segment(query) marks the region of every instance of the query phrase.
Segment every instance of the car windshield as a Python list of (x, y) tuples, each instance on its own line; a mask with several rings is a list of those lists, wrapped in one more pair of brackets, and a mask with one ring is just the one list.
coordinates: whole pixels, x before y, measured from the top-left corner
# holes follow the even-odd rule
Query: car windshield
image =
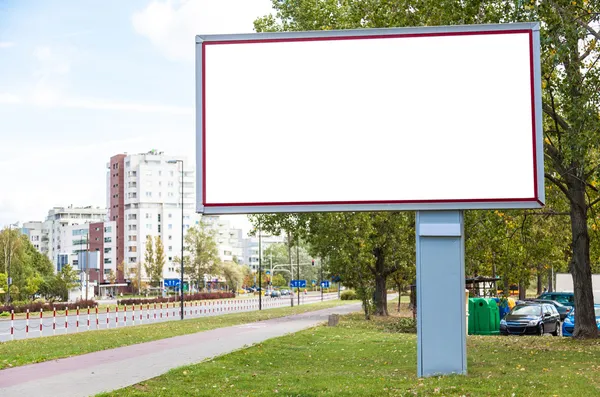
[(570, 296), (564, 295), (559, 295), (552, 297), (555, 299), (552, 299), (560, 303), (569, 303), (570, 301)]
[(513, 309), (512, 314), (527, 315), (541, 315), (541, 306), (535, 305), (526, 305), (522, 306), (517, 306)]

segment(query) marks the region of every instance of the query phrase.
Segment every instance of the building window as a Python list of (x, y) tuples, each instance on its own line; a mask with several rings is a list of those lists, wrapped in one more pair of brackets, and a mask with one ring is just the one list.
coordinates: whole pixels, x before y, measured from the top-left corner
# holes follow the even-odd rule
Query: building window
[(104, 253), (106, 254), (110, 253), (112, 249), (110, 248), (104, 248)]
[(146, 219), (150, 219), (151, 218), (151, 214), (150, 213), (146, 213), (145, 215)]
[(128, 198), (137, 198), (137, 193), (135, 192), (132, 192), (128, 193)]
[(104, 258), (104, 264), (111, 264), (112, 262), (111, 258)]
[(172, 213), (169, 213), (168, 216), (168, 218), (172, 218)]
[(161, 222), (161, 214), (158, 214), (158, 222)]
[(128, 214), (128, 215), (127, 219), (130, 220), (137, 220), (137, 215), (135, 214)]
[(173, 187), (174, 183), (171, 181), (168, 182), (168, 187)]
[(152, 171), (146, 171), (146, 176), (151, 177), (152, 175)]
[(129, 177), (136, 177), (137, 175), (137, 171), (129, 171), (128, 174)]
[(137, 258), (135, 257), (129, 257), (129, 263), (135, 263)]
[(161, 225), (158, 225), (158, 233), (161, 233)]
[(172, 171), (170, 171), (170, 176), (173, 177), (174, 176), (174, 172)]
[(130, 161), (127, 161), (125, 164), (126, 167), (130, 167)]
[(172, 230), (172, 226), (174, 226), (172, 224), (168, 224), (168, 229), (171, 230)]
[(172, 261), (172, 257), (168, 257), (168, 261)]
[(137, 241), (137, 235), (129, 235), (128, 237), (128, 241)]
[(128, 247), (128, 252), (137, 252), (137, 247), (135, 246), (132, 246)]
[(146, 194), (146, 198), (147, 196), (148, 198), (152, 197), (152, 192), (148, 192), (150, 191), (146, 192), (145, 196)]
[(105, 243), (110, 243), (112, 242), (112, 238), (110, 237), (105, 237), (104, 240)]
[(95, 231), (99, 231), (100, 229), (101, 228), (97, 227), (96, 226)]
[(224, 251), (224, 255), (227, 256), (231, 256), (232, 254), (232, 252), (230, 251)]
[(128, 225), (128, 230), (131, 231), (136, 231), (137, 229), (137, 225)]
[(75, 236), (87, 235), (87, 230), (83, 229), (75, 229), (74, 231), (73, 229), (72, 235)]
[(173, 250), (173, 247), (172, 246), (168, 246), (168, 250), (171, 251)]
[(172, 240), (172, 235), (169, 235), (168, 238), (168, 240)]
[(112, 227), (110, 226), (106, 227), (104, 229), (105, 234), (106, 233), (111, 233), (112, 231)]
[(152, 228), (152, 224), (146, 224), (146, 229), (151, 230)]
[(168, 197), (174, 197), (174, 193), (172, 192), (168, 192)]
[(162, 176), (162, 171), (159, 170), (158, 172), (158, 176)]

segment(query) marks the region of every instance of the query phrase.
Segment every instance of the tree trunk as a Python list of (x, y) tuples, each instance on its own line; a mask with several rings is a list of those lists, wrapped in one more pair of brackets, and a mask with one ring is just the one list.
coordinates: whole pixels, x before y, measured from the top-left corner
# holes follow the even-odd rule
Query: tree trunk
[(374, 295), (375, 311), (374, 315), (383, 316), (388, 316), (387, 305), (387, 290), (386, 286), (387, 282), (387, 275), (385, 271), (385, 262), (383, 250), (379, 248), (375, 248), (374, 253), (376, 258), (375, 265), (375, 291)]
[(541, 295), (543, 290), (543, 284), (542, 273), (543, 271), (542, 266), (538, 266), (537, 271), (537, 296)]
[(386, 277), (380, 273), (376, 275), (375, 286), (376, 286), (375, 293), (375, 299), (376, 309), (375, 314), (379, 316), (388, 316), (387, 304), (387, 300)]
[(594, 310), (594, 304), (589, 249), (590, 243), (587, 222), (587, 211), (588, 209), (585, 196), (585, 186), (581, 179), (572, 176), (569, 180), (568, 188), (571, 197), (570, 206), (570, 214), (572, 234), (572, 256), (570, 268), (573, 279), (575, 309), (575, 329), (573, 335), (576, 338), (597, 338), (598, 332)]
[(554, 291), (553, 278), (553, 267), (550, 267), (550, 269), (548, 269), (548, 292), (552, 292)]
[(526, 299), (526, 290), (525, 283), (521, 282), (519, 282), (519, 299), (522, 300)]

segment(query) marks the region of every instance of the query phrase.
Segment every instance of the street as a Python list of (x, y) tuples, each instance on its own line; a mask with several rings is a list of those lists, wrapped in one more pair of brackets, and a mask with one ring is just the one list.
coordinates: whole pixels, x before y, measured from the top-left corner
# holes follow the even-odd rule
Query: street
[[(40, 320), (40, 313), (30, 313), (30, 319), (15, 319), (12, 323), (13, 334), (11, 336), (11, 319), (0, 320), (0, 342), (14, 340), (81, 332), (104, 329), (111, 329), (160, 322), (180, 320), (180, 307), (178, 303), (163, 304), (135, 305), (117, 311), (113, 308), (107, 308), (96, 313), (95, 308), (85, 309), (80, 309), (79, 316), (73, 311), (69, 311), (68, 316), (58, 316), (54, 317), (45, 313)], [(185, 319), (254, 311), (258, 310), (259, 298), (205, 301), (186, 303), (184, 314)], [(262, 297), (262, 309), (270, 309), (290, 306), (290, 296), (278, 297), (280, 298)], [(317, 293), (309, 293), (308, 295), (300, 294), (300, 304), (315, 303), (321, 301), (321, 295)], [(324, 300), (332, 300), (338, 297), (337, 293), (324, 294)], [(294, 304), (297, 305), (297, 296), (294, 296)]]

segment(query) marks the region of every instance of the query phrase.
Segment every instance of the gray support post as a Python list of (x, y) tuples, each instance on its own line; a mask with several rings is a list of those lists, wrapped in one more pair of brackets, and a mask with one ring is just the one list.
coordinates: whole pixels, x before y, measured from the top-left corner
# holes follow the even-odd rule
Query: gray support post
[(466, 319), (465, 298), (463, 211), (418, 211), (416, 217), (417, 324), (417, 377), (451, 374), (467, 374), (466, 358)]

